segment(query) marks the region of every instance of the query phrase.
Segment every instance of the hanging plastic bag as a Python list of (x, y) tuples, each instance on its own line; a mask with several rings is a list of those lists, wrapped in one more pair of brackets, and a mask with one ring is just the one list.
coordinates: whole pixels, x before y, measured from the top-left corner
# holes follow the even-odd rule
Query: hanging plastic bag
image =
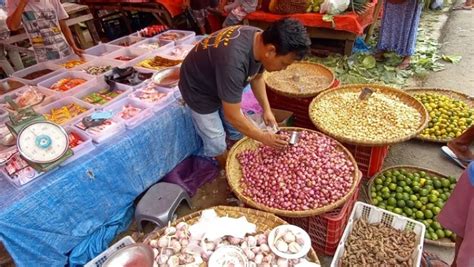
[(9, 38), (10, 34), (10, 32), (6, 23), (7, 15), (6, 9), (5, 6), (1, 6), (3, 7), (0, 7), (0, 40), (5, 40)]
[(350, 0), (325, 0), (321, 5), (320, 9), (320, 13), (323, 14), (336, 15), (346, 11), (349, 6), (350, 2)]

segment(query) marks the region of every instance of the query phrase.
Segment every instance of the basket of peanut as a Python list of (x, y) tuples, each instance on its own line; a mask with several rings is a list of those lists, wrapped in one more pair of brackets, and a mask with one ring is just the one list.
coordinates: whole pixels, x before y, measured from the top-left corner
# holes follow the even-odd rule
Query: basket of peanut
[(402, 142), (413, 138), (425, 128), (428, 122), (428, 114), (424, 106), (415, 98), (404, 92), (391, 87), (373, 84), (353, 84), (325, 91), (315, 97), (309, 107), (309, 117), (318, 130), (344, 143), (366, 146), (380, 146)]

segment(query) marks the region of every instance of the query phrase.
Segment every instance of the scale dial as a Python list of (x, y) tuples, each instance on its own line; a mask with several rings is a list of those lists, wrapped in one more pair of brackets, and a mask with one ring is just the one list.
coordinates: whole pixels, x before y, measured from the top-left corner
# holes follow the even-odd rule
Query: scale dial
[(62, 127), (54, 123), (45, 121), (46, 122), (36, 122), (28, 125), (22, 129), (17, 138), (17, 146), (20, 153), (25, 159), (34, 163), (51, 163), (59, 159), (66, 153), (69, 148), (69, 144), (68, 135)]

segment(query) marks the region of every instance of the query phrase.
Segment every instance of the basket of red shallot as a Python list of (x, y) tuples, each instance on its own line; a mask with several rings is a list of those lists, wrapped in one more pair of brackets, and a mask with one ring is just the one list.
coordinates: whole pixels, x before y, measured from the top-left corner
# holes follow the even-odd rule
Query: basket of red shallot
[(235, 195), (246, 205), (281, 216), (290, 217), (304, 217), (318, 215), (332, 210), (344, 204), (357, 188), (361, 177), (356, 163), (350, 152), (337, 141), (319, 132), (307, 129), (294, 127), (280, 128), (280, 133), (286, 135), (290, 138), (294, 132), (299, 133), (298, 142), (281, 150), (271, 148), (249, 138), (244, 138), (235, 144), (229, 153), (226, 168), (228, 182)]
[(311, 244), (309, 237), (303, 238), (308, 234), (298, 227), (289, 225), (283, 220), (272, 214), (253, 209), (227, 206), (218, 206), (193, 213), (183, 217), (171, 223), (166, 227), (156, 230), (147, 235), (143, 242), (153, 248), (155, 261), (158, 266), (207, 266), (211, 267), (232, 266), (250, 267), (255, 266), (319, 266), (319, 260), (314, 250), (310, 248)]

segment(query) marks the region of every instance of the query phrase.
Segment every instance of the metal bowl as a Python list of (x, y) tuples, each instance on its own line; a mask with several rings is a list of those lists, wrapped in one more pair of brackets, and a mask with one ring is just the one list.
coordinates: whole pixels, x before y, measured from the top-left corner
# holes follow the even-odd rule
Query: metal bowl
[(154, 261), (154, 255), (153, 251), (151, 247), (142, 243), (134, 243), (136, 244), (131, 244), (115, 252), (106, 260), (102, 266), (107, 267), (133, 267), (137, 266), (144, 267), (153, 267)]
[(177, 67), (173, 67), (165, 69), (154, 74), (152, 78), (153, 82), (159, 86), (171, 88), (177, 86), (179, 81), (180, 75), (180, 68), (178, 65)]

